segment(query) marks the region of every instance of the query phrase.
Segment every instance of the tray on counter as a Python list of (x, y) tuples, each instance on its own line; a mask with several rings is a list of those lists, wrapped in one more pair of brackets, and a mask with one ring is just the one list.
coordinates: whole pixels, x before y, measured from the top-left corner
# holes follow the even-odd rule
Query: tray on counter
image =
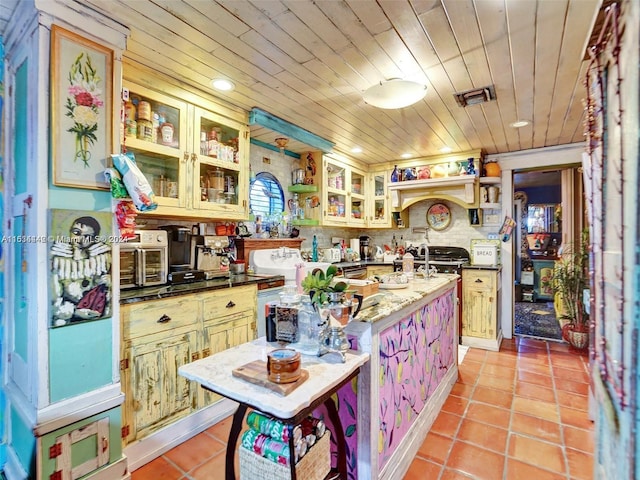
[(294, 382), (280, 384), (273, 382), (268, 379), (267, 365), (265, 361), (256, 360), (236, 368), (232, 371), (232, 375), (252, 383), (269, 389), (283, 396), (285, 396), (289, 394), (303, 383), (309, 378), (309, 373), (306, 369), (301, 369), (301, 374), (299, 379)]

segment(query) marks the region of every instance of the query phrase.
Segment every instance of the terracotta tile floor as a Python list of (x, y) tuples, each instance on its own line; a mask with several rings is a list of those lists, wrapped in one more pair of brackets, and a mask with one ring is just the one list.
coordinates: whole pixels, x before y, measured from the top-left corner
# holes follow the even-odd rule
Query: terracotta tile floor
[[(568, 345), (524, 338), (503, 341), (500, 353), (470, 348), (460, 366), (459, 378), (403, 480), (458, 480), (467, 479), (490, 480), (576, 480), (593, 479), (593, 425), (587, 414), (587, 394), (588, 388), (587, 357), (569, 350)], [(132, 473), (132, 480), (216, 480), (224, 478), (224, 450), (232, 419), (228, 418)]]

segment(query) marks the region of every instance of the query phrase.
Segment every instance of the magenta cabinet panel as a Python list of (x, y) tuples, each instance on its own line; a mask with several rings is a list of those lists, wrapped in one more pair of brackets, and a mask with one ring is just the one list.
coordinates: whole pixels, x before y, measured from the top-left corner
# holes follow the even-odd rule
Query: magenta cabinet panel
[(446, 374), (453, 365), (455, 357), (453, 349), (457, 343), (454, 339), (455, 333), (455, 304), (453, 291), (449, 291), (387, 329), (380, 333), (380, 347), (379, 356), (380, 366), (379, 415), (381, 420), (378, 442), (379, 468), (383, 467), (422, 410), (426, 402), (436, 389)]

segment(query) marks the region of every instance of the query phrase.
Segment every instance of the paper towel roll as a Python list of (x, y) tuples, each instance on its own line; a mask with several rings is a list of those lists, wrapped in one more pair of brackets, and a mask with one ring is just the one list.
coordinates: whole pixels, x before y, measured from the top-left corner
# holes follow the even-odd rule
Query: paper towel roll
[(353, 252), (355, 252), (359, 253), (360, 245), (360, 243), (358, 238), (354, 238), (356, 239), (350, 239), (350, 247)]

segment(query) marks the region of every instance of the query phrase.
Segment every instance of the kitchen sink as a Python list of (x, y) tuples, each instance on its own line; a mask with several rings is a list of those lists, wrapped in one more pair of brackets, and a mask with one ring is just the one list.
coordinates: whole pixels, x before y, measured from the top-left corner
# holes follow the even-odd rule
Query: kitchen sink
[(302, 257), (299, 249), (295, 249), (286, 247), (282, 247), (275, 249), (271, 249), (255, 250), (250, 253), (250, 263), (253, 267), (256, 274), (269, 275), (283, 275), (287, 284), (295, 284), (296, 278), (296, 264), (302, 264), (304, 269), (303, 274), (303, 279), (309, 273), (318, 268), (325, 272), (332, 263), (326, 262), (306, 262)]

